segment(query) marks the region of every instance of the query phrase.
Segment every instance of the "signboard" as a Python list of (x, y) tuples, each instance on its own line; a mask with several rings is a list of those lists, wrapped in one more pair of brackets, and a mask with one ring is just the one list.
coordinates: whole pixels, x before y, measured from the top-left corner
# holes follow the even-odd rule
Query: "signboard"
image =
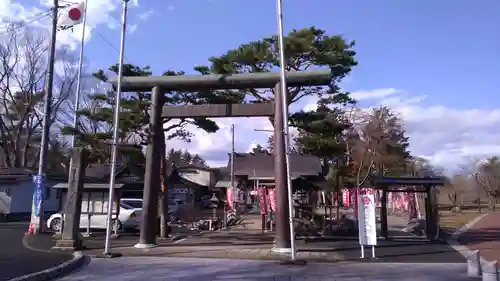
[(188, 192), (188, 188), (172, 188), (172, 193), (179, 194), (187, 194)]
[[(108, 207), (108, 192), (99, 192), (84, 192), (82, 195), (81, 214), (93, 214), (91, 215), (100, 214), (106, 214)], [(116, 201), (114, 202), (112, 212), (116, 214), (117, 209)], [(62, 197), (62, 206), (66, 206), (66, 195)]]
[(266, 188), (264, 187), (260, 187), (258, 191), (259, 195), (260, 214), (263, 215), (267, 215), (267, 203), (266, 192)]
[(359, 244), (362, 245), (374, 246), (377, 245), (376, 219), (375, 208), (375, 198), (374, 193), (372, 189), (359, 189), (357, 193), (358, 193), (358, 214), (359, 240)]
[(270, 203), (271, 209), (274, 212), (276, 212), (276, 204), (275, 189), (269, 189), (268, 191), (268, 195)]
[(233, 204), (234, 200), (233, 195), (233, 188), (226, 188), (226, 198), (229, 210), (233, 210)]

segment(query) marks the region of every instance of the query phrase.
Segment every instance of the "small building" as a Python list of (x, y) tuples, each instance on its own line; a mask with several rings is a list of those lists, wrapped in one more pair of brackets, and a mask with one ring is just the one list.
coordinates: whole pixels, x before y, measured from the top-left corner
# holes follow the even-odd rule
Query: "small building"
[[(85, 170), (84, 187), (84, 191), (82, 197), (82, 201), (86, 202), (95, 201), (107, 203), (111, 170), (111, 164), (89, 164)], [(135, 165), (130, 163), (126, 165), (117, 165), (115, 176), (115, 198), (133, 198), (142, 199), (144, 180), (144, 165)], [(68, 185), (67, 180), (56, 185), (53, 186), (59, 191), (56, 193), (60, 194), (57, 211), (61, 211), (65, 204), (65, 196)], [(105, 209), (108, 207), (101, 207)]]
[[(35, 186), (33, 178), (36, 173), (24, 168), (2, 168), (0, 171), (0, 220), (17, 221), (29, 220), (32, 210), (33, 198), (33, 194)], [(59, 202), (61, 194), (52, 190), (52, 187), (56, 184), (63, 181), (67, 181), (67, 175), (48, 172), (45, 183), (43, 210), (47, 214), (53, 213), (58, 210)]]
[[(240, 190), (251, 190), (257, 187), (264, 186), (270, 188), (274, 188), (275, 184), (275, 177), (274, 156), (265, 152), (260, 153), (235, 153), (234, 164), (234, 179), (236, 187)], [(293, 192), (302, 191), (308, 194), (313, 190), (319, 189), (324, 182), (328, 169), (322, 162), (320, 158), (314, 156), (297, 154), (292, 154), (289, 158)], [(226, 189), (231, 186), (231, 180), (230, 176), (231, 166), (231, 154), (229, 154), (228, 166), (219, 168), (220, 177), (215, 187)], [(246, 201), (245, 192), (240, 192), (238, 201), (242, 202)]]
[[(248, 186), (253, 186), (257, 184), (267, 186), (273, 186), (275, 177), (274, 156), (268, 153), (235, 153), (234, 166), (234, 172), (235, 180), (241, 187)], [(310, 187), (309, 183), (320, 182), (324, 181), (328, 168), (323, 165), (321, 159), (315, 156), (296, 154), (289, 155), (290, 165), (290, 170), (292, 179), (295, 183), (293, 188), (300, 189)], [(216, 185), (218, 187), (229, 187), (231, 183), (230, 181), (231, 159), (229, 159), (227, 167), (223, 167), (218, 170), (222, 173), (221, 178)], [(228, 157), (231, 158), (231, 153)]]
[(187, 203), (196, 203), (200, 201), (202, 197), (213, 192), (217, 181), (217, 172), (213, 169), (197, 165), (190, 164), (188, 165), (173, 165), (167, 181), (168, 191), (168, 196), (171, 198), (175, 198)]

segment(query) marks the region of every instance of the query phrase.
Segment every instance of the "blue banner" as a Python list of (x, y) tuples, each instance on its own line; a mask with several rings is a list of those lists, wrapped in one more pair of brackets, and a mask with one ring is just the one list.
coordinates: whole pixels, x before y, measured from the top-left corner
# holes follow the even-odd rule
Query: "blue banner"
[(44, 175), (38, 175), (33, 177), (34, 184), (33, 203), (33, 213), (36, 217), (40, 216), (41, 206), (43, 198), (44, 188)]

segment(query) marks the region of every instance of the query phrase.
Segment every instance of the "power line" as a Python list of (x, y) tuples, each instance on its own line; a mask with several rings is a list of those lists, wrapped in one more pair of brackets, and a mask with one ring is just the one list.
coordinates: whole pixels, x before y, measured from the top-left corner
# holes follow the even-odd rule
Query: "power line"
[[(31, 24), (50, 16), (51, 15), (50, 13), (52, 9), (47, 10), (39, 13), (35, 15), (33, 19), (25, 21), (23, 21), (17, 26), (11, 29), (7, 28), (7, 29), (0, 33), (0, 36), (6, 35), (10, 32), (17, 32), (21, 30), (23, 28)], [(119, 53), (119, 49), (113, 44), (103, 35), (99, 32), (100, 31), (95, 30), (96, 34), (111, 48), (116, 52)], [(133, 64), (132, 63), (128, 58), (124, 57), (124, 58), (129, 64)], [(68, 1), (61, 1), (70, 4), (74, 4), (74, 2)]]
[[(22, 21), (16, 26), (12, 28), (7, 27), (0, 33), (0, 37), (1, 36), (8, 34), (10, 32), (17, 32), (21, 30), (23, 28), (40, 20), (50, 16), (50, 13), (51, 9), (49, 9), (47, 10), (39, 13), (34, 16), (34, 19), (23, 21)], [(11, 20), (11, 22), (7, 24), (11, 24), (13, 23)]]
[[(113, 45), (108, 39), (96, 30), (95, 29), (96, 34), (110, 47), (118, 53), (120, 52), (118, 48)], [(129, 64), (133, 64), (132, 63), (128, 58), (124, 57), (124, 58)]]

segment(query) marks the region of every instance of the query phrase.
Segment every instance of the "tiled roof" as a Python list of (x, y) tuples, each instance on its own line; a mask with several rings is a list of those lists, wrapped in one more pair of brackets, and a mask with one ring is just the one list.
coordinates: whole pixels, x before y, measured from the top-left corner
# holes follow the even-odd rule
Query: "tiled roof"
[[(85, 171), (85, 180), (88, 181), (97, 181), (95, 182), (109, 181), (111, 170), (111, 165), (107, 164), (90, 164)], [(37, 171), (24, 168), (0, 168), (0, 180), (4, 181), (23, 180), (31, 180)], [(143, 165), (134, 165), (130, 164), (128, 165), (118, 165), (116, 168), (116, 176), (123, 180), (142, 180), (144, 177), (144, 172), (145, 170)], [(55, 172), (53, 171), (47, 171), (47, 177), (55, 179), (67, 180), (68, 174), (68, 170)]]
[[(214, 168), (217, 174), (217, 177), (218, 181), (229, 181), (231, 180), (230, 173), (230, 168), (228, 167), (217, 167), (219, 168)], [(229, 164), (230, 166), (230, 163)]]
[[(110, 177), (111, 171), (111, 164), (91, 164), (86, 168), (85, 173), (85, 177), (87, 180), (104, 181), (108, 181)], [(126, 172), (128, 170), (129, 173), (127, 175), (123, 175), (124, 179), (138, 180), (142, 180), (144, 176), (144, 169), (143, 165), (134, 165), (131, 164), (127, 165), (116, 165), (116, 172), (115, 176), (120, 177), (122, 173)]]
[[(8, 168), (4, 167), (0, 169), (0, 181), (6, 183), (14, 181), (21, 181), (32, 180), (34, 175), (38, 172), (36, 170), (32, 170), (25, 168), (16, 168), (12, 167)], [(63, 173), (51, 171), (47, 171), (46, 174), (49, 179), (62, 179), (60, 178), (67, 179), (67, 173)]]

